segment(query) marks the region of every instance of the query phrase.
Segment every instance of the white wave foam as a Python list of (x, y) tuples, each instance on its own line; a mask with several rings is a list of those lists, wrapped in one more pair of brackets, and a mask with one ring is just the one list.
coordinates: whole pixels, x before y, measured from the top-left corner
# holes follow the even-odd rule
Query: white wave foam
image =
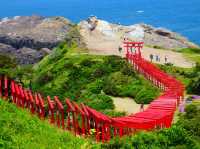
[(144, 11), (142, 10), (139, 10), (135, 12), (139, 13), (144, 13)]

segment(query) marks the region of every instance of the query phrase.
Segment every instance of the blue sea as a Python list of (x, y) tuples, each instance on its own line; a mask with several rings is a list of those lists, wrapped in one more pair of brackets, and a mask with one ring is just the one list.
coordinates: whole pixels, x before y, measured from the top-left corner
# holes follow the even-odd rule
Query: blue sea
[(19, 16), (35, 15), (50, 16), (63, 16), (69, 19), (74, 22), (78, 22), (83, 19), (86, 19), (88, 16), (93, 15), (97, 16), (99, 18), (115, 23), (120, 23), (126, 25), (137, 23), (146, 23), (158, 27), (162, 27), (170, 29), (179, 33), (185, 36), (195, 43), (200, 44), (200, 0), (0, 0), (0, 18), (6, 17)]

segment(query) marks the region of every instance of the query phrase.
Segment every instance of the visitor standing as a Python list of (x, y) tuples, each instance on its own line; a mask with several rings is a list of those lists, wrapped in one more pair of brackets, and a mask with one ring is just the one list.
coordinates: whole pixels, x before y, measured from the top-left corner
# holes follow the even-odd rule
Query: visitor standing
[(143, 112), (144, 110), (144, 104), (142, 103), (140, 107), (140, 111)]
[(160, 61), (159, 60), (159, 56), (157, 54), (156, 56), (156, 62)]
[(165, 63), (169, 62), (168, 61), (168, 58), (165, 54)]
[(121, 54), (122, 51), (122, 47), (120, 45), (118, 49)]
[(152, 63), (153, 59), (153, 54), (149, 54), (151, 55), (149, 56)]

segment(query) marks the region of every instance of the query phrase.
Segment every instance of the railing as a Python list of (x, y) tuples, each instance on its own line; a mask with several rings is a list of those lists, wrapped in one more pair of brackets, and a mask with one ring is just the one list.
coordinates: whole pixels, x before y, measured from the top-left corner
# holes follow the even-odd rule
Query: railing
[[(32, 92), (31, 90), (25, 88), (11, 79), (6, 76), (0, 76), (0, 95), (3, 99), (7, 100), (11, 100), (12, 103), (16, 104), (17, 107), (29, 109), (32, 114), (36, 114), (41, 119), (48, 118), (50, 123), (59, 127), (65, 130), (72, 131), (76, 135), (81, 135), (85, 137), (89, 136), (94, 135), (97, 141), (105, 142), (116, 136), (121, 136), (132, 134), (138, 131), (143, 130), (150, 131), (159, 128), (169, 128), (172, 123), (174, 113), (181, 100), (183, 99), (184, 93), (184, 88), (183, 84), (172, 77), (163, 72), (157, 67), (151, 63), (143, 59), (140, 54), (135, 53), (127, 52), (126, 59), (132, 64), (134, 69), (139, 73), (144, 75), (146, 79), (152, 82), (152, 83), (163, 91), (162, 95), (150, 103), (150, 104), (146, 110), (142, 112), (123, 117), (113, 118), (107, 116), (83, 104), (78, 105), (76, 102), (72, 102), (68, 99), (65, 100), (65, 103), (61, 103), (60, 99), (56, 96), (52, 100), (48, 95), (46, 99), (41, 94)], [(90, 131), (95, 129), (95, 132)]]

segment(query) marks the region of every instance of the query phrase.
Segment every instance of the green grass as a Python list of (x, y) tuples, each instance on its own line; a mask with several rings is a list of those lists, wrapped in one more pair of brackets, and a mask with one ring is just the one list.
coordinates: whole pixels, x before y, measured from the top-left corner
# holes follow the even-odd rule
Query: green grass
[(86, 149), (94, 147), (98, 147), (99, 145), (89, 140), (74, 136), (68, 132), (58, 129), (53, 126), (51, 126), (48, 122), (39, 120), (36, 116), (31, 115), (28, 111), (16, 108), (15, 105), (13, 105), (0, 99), (0, 148), (5, 149), (45, 149), (80, 149), (78, 148)]
[(189, 60), (200, 63), (200, 49), (190, 48), (187, 48), (179, 50), (179, 52), (183, 53), (184, 56)]

